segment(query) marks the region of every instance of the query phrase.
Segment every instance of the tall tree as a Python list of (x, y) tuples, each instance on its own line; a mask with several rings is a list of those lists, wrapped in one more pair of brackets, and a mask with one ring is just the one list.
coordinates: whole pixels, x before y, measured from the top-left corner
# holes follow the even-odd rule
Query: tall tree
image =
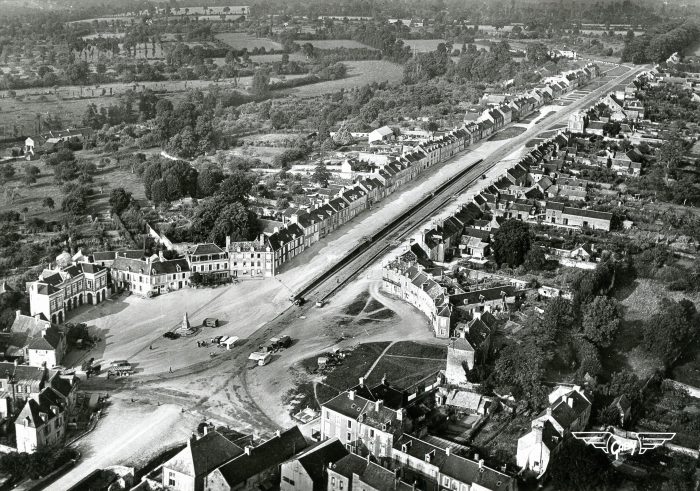
[(496, 232), (494, 236), (493, 250), (496, 262), (500, 265), (505, 264), (515, 268), (523, 263), (527, 253), (530, 249), (531, 244), (530, 231), (527, 224), (519, 220), (512, 219), (504, 222)]
[(602, 296), (596, 296), (593, 301), (583, 306), (582, 333), (586, 338), (599, 347), (608, 347), (614, 339), (619, 329), (621, 322), (620, 308), (617, 302), (613, 299)]

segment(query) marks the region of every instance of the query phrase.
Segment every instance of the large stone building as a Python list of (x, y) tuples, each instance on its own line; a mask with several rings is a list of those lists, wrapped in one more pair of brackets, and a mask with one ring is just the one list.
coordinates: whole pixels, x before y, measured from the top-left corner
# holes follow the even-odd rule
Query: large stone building
[(105, 300), (108, 292), (108, 272), (106, 268), (95, 264), (83, 263), (77, 263), (66, 267), (43, 270), (36, 281), (27, 283), (27, 289), (30, 299), (30, 311), (31, 315), (41, 314), (47, 319), (54, 323), (64, 323), (68, 312), (83, 304), (96, 304)]

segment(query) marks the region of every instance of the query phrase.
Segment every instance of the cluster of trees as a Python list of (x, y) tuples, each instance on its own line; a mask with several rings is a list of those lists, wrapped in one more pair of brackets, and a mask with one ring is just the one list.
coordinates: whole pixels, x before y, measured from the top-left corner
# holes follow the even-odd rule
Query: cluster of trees
[(252, 240), (259, 234), (260, 228), (256, 215), (247, 208), (249, 196), (251, 192), (253, 181), (244, 171), (235, 171), (220, 183), (218, 190), (212, 197), (199, 206), (193, 219), (191, 228), (187, 232), (191, 241), (209, 241), (223, 246), (228, 235), (233, 241)]
[(78, 452), (72, 448), (52, 447), (41, 447), (34, 452), (29, 454), (25, 453), (8, 453), (0, 456), (0, 471), (10, 476), (14, 479), (20, 480), (25, 478), (36, 479), (45, 476), (71, 460), (78, 457)]
[(609, 291), (617, 270), (624, 268), (609, 261), (600, 265), (596, 271), (581, 272), (573, 287), (575, 294), (573, 301), (558, 296), (548, 302), (542, 315), (533, 314), (524, 321), (531, 330), (516, 344), (508, 345), (499, 352), (491, 372), (485, 381), (486, 387), (495, 387), (512, 393), (517, 398), (521, 398), (534, 408), (540, 407), (546, 401), (546, 389), (541, 385), (546, 370), (554, 368), (565, 371), (576, 370), (578, 378), (582, 378), (586, 373), (594, 377), (602, 371), (601, 352), (610, 347), (621, 326), (622, 320), (621, 310), (616, 300), (605, 295), (603, 291)]
[(651, 353), (660, 357), (667, 366), (671, 366), (698, 338), (700, 331), (700, 317), (693, 302), (687, 299), (676, 301), (666, 298), (662, 298), (658, 309), (643, 325), (643, 346)]
[(674, 52), (682, 53), (694, 44), (700, 36), (700, 25), (696, 19), (687, 19), (679, 25), (678, 23), (667, 23), (654, 28), (642, 36), (628, 38), (622, 53), (622, 61), (640, 64), (654, 62), (659, 63), (664, 61)]
[(167, 150), (181, 157), (187, 159), (202, 154), (211, 149), (218, 148), (220, 141), (220, 132), (212, 125), (213, 106), (216, 102), (213, 95), (206, 96), (200, 91), (190, 91), (186, 98), (174, 105), (168, 99), (161, 99), (156, 103), (155, 110), (156, 115), (153, 132), (156, 139), (166, 146)]
[(158, 156), (150, 160), (145, 169), (142, 177), (143, 181), (145, 194), (147, 198), (155, 203), (166, 203), (186, 196), (197, 197), (197, 184), (198, 172), (189, 163), (182, 161), (171, 161)]

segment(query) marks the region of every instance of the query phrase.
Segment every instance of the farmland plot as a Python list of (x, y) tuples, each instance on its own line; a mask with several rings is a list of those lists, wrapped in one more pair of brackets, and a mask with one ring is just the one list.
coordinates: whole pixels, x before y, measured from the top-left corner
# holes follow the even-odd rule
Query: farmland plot
[(215, 36), (219, 40), (235, 49), (241, 50), (245, 48), (249, 51), (251, 51), (255, 48), (264, 48), (267, 50), (282, 50), (283, 48), (281, 44), (266, 38), (257, 38), (242, 32), (231, 32), (227, 33), (222, 33)]

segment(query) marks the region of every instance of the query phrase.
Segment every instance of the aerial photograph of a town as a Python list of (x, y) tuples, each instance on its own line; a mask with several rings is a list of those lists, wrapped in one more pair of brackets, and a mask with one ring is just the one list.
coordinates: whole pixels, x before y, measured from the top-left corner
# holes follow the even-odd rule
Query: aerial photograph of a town
[(697, 491), (700, 487), (700, 0), (243, 0), (0, 0), (0, 491), (584, 491)]

